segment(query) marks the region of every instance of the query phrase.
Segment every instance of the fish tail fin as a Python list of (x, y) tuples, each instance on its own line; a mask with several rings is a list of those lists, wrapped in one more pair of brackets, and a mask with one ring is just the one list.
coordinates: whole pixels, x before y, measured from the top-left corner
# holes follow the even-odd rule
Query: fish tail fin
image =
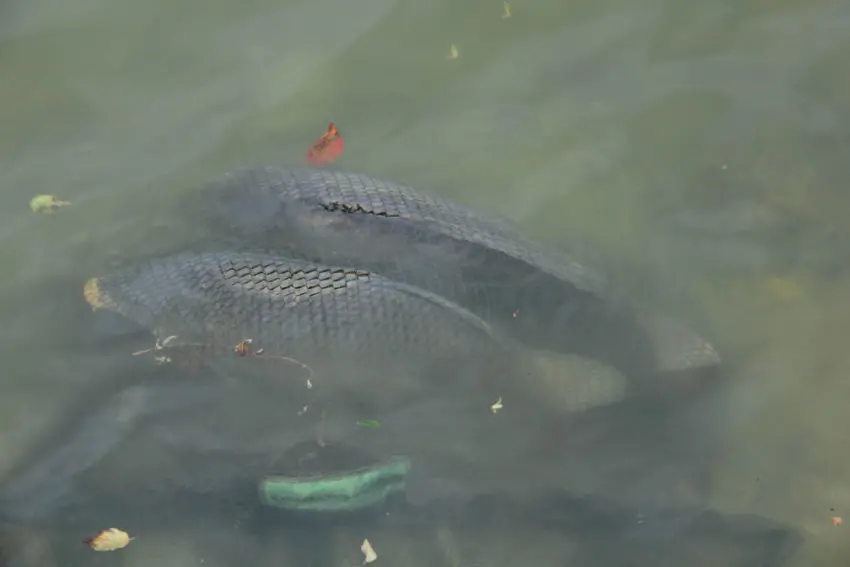
[(675, 372), (714, 367), (721, 363), (721, 357), (711, 343), (691, 329), (663, 315), (655, 313), (644, 313), (640, 315), (641, 324), (645, 329), (655, 350), (657, 367), (660, 372)]

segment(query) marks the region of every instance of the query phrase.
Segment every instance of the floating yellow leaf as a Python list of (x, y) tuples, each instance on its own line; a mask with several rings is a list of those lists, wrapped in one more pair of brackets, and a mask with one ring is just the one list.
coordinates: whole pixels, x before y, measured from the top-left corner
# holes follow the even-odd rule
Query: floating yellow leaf
[(61, 200), (55, 196), (51, 195), (38, 195), (30, 200), (30, 206), (33, 212), (40, 213), (53, 213), (60, 207), (69, 205), (72, 203)]
[(363, 564), (367, 564), (373, 562), (377, 559), (377, 555), (370, 543), (368, 539), (364, 539), (361, 546), (361, 550), (364, 556)]
[(451, 59), (449, 60), (457, 59), (458, 57), (458, 50), (455, 44), (450, 45), (450, 54), (446, 56), (446, 59)]
[(509, 3), (507, 2), (503, 2), (504, 8), (504, 12), (502, 16), (501, 15), (502, 19), (507, 19), (511, 17), (511, 8)]
[(502, 399), (500, 396), (497, 401), (491, 405), (491, 410), (494, 414), (496, 413), (503, 408)]
[(95, 551), (112, 551), (126, 547), (132, 539), (127, 533), (116, 528), (111, 528), (101, 532), (95, 536), (83, 541)]

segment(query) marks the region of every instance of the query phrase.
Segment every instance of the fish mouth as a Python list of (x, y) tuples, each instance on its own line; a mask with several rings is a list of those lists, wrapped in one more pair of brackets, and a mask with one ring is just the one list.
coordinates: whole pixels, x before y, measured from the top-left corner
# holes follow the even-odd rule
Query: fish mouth
[(100, 283), (100, 279), (95, 277), (87, 280), (83, 287), (83, 294), (86, 301), (91, 306), (92, 310), (103, 310), (101, 309), (115, 310), (116, 306), (114, 302), (102, 289)]
[(94, 315), (92, 323), (95, 334), (100, 337), (116, 338), (137, 335), (148, 335), (152, 331), (140, 322), (133, 319), (128, 313), (126, 307), (111, 297), (103, 288), (103, 278), (92, 277), (83, 284), (83, 295), (86, 301), (90, 306)]

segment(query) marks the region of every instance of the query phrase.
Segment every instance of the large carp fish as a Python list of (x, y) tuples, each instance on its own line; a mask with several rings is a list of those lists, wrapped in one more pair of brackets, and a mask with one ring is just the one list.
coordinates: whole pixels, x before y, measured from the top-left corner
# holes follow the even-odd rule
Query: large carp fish
[(566, 254), (528, 239), (510, 222), (413, 187), (360, 174), (322, 170), (290, 170), (271, 167), (252, 167), (235, 170), (191, 193), (182, 208), (192, 225), (206, 230), (205, 241), (226, 244), (227, 249), (262, 249), (316, 262), (360, 268), (426, 290), (465, 308), (502, 333), (535, 349), (574, 354), (602, 361), (629, 376), (646, 377), (660, 373), (712, 367), (721, 361), (711, 344), (685, 326), (628, 300), (624, 293), (598, 273), (572, 260)]

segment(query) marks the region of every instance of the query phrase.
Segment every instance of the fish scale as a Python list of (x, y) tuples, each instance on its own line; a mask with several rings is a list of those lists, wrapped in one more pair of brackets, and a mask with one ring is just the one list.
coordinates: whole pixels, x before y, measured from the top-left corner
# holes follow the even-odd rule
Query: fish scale
[(518, 362), (527, 360), (511, 345), (494, 336), (486, 324), (472, 314), (439, 297), (362, 270), (319, 266), (267, 255), (238, 253), (209, 253), (197, 255), (184, 254), (152, 261), (93, 280), (97, 293), (88, 295), (93, 306), (112, 309), (155, 331), (162, 337), (177, 336), (171, 345), (202, 345), (215, 356), (233, 356), (233, 347), (249, 337), (255, 349), (264, 348), (264, 354), (293, 357), (323, 375), (334, 375), (333, 381), (356, 387), (333, 372), (347, 365), (353, 374), (367, 374), (373, 381), (357, 386), (366, 389), (391, 388), (400, 383), (414, 390), (418, 374), (444, 362), (458, 365), (457, 385), (465, 382), (462, 374), (476, 367), (482, 369), (478, 379), (499, 367), (501, 374), (487, 376), (485, 383), (500, 385), (509, 374), (514, 353)]
[[(242, 250), (269, 250), (321, 263), (355, 266), (439, 295), (475, 314), (498, 331), (531, 348), (578, 355), (603, 362), (630, 376), (647, 376), (662, 370), (679, 370), (716, 364), (720, 360), (710, 344), (681, 326), (644, 325), (645, 316), (596, 273), (571, 260), (567, 255), (527, 240), (508, 222), (403, 184), (388, 182), (362, 174), (323, 170), (289, 170), (272, 167), (239, 168), (204, 186), (184, 207), (195, 225), (207, 227), (206, 240)], [(658, 346), (661, 341), (674, 345), (668, 350)], [(659, 338), (652, 334), (660, 328), (667, 334)]]
[[(398, 409), (398, 404), (424, 394), (472, 396), (484, 411), (501, 395), (515, 407), (526, 401), (568, 411), (616, 402), (625, 394), (621, 375), (586, 370), (571, 360), (552, 361), (497, 333), (476, 315), (433, 293), (359, 269), (329, 266), (267, 254), (244, 252), (184, 253), (149, 261), (87, 281), (84, 296), (95, 309), (110, 309), (153, 331), (161, 340), (174, 336), (161, 354), (226, 365), (237, 375), (249, 364), (268, 364), (276, 377), (291, 370), (304, 378), (300, 363), (306, 364), (327, 395), (349, 404), (364, 403), (375, 409)], [(263, 350), (262, 357), (237, 357), (234, 347), (250, 338), (253, 351)], [(552, 388), (557, 392), (557, 403), (553, 403)]]
[(581, 288), (598, 292), (606, 286), (602, 277), (555, 251), (538, 252), (539, 245), (530, 243), (516, 230), (506, 222), (494, 217), (489, 217), (461, 205), (448, 202), (438, 197), (422, 193), (407, 185), (379, 180), (363, 174), (331, 171), (287, 170), (271, 167), (241, 169), (227, 174), (225, 183), (242, 184), (247, 182), (278, 189), (281, 196), (298, 197), (312, 196), (324, 207), (356, 207), (364, 213), (415, 221), (426, 221), (434, 224), (439, 232), (461, 241), (480, 244), (533, 264), (547, 272)]

